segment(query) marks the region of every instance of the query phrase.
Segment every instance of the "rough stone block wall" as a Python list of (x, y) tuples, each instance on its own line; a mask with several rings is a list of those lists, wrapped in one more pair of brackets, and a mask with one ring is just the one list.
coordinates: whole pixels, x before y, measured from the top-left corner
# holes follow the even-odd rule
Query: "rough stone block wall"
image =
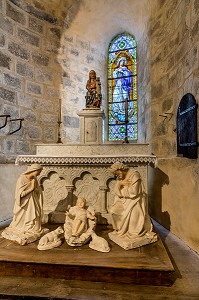
[[(80, 139), (79, 132), (79, 119), (77, 112), (85, 107), (86, 84), (90, 70), (94, 69), (101, 80), (102, 86), (102, 108), (107, 109), (107, 55), (109, 42), (119, 33), (126, 32), (134, 35), (139, 44), (139, 55), (143, 58), (142, 51), (143, 38), (148, 42), (147, 38), (143, 37), (143, 28), (149, 19), (148, 0), (125, 0), (122, 6), (120, 0), (99, 1), (81, 0), (0, 0), (0, 114), (11, 114), (12, 118), (24, 118), (21, 130), (10, 136), (9, 131), (16, 129), (17, 124), (9, 122), (7, 126), (0, 131), (0, 165), (3, 171), (2, 175), (4, 179), (3, 183), (0, 187), (0, 194), (4, 194), (0, 202), (6, 214), (0, 216), (4, 220), (11, 215), (10, 208), (13, 201), (13, 193), (5, 194), (7, 189), (12, 185), (12, 193), (17, 179), (17, 173), (13, 173), (14, 178), (11, 183), (9, 176), (4, 177), (3, 173), (10, 174), (12, 170), (8, 163), (13, 162), (18, 154), (30, 154), (35, 153), (35, 144), (42, 143), (57, 143), (57, 121), (59, 106), (59, 98), (62, 98), (62, 139), (64, 143), (78, 143)], [(5, 121), (0, 117), (0, 127)], [(142, 98), (140, 97), (140, 107), (142, 108)], [(9, 211), (6, 209), (9, 202)], [(142, 138), (146, 135), (142, 133)], [(18, 169), (19, 165), (14, 167)]]
[[(199, 9), (198, 0), (165, 0), (167, 1), (158, 0), (153, 2), (153, 12), (151, 26), (151, 93), (151, 103), (152, 125), (151, 131), (152, 135), (151, 140), (152, 150), (156, 155), (164, 157), (176, 155), (176, 119), (178, 104), (185, 93), (192, 93), (197, 100), (199, 96), (199, 75), (198, 71), (199, 63), (199, 46), (198, 42), (199, 36), (198, 26), (199, 20)], [(172, 113), (165, 118), (159, 115), (165, 115), (165, 113)]]
[(102, 87), (102, 107), (105, 111), (104, 130), (104, 140), (107, 140), (107, 89), (107, 76), (108, 48), (109, 44), (114, 37), (119, 34), (125, 32), (132, 34), (138, 43), (139, 64), (138, 69), (144, 77), (139, 76), (138, 93), (140, 122), (139, 123), (139, 142), (146, 142), (149, 122), (149, 113), (146, 114), (146, 119), (144, 119), (144, 112), (148, 111), (149, 94), (150, 90), (147, 84), (143, 87), (144, 80), (148, 77), (149, 67), (144, 66), (150, 64), (149, 60), (147, 63), (145, 54), (150, 52), (148, 33), (149, 29), (148, 21), (150, 17), (150, 1), (125, 0), (121, 7), (121, 1), (117, 0), (110, 0), (105, 3), (94, 1), (85, 0), (74, 2), (73, 6), (68, 10), (64, 25), (64, 29), (61, 42), (61, 51), (59, 55), (59, 60), (63, 70), (63, 106), (62, 104), (63, 117), (62, 138), (65, 143), (75, 143), (79, 142), (79, 119), (76, 113), (85, 107), (86, 83), (88, 79), (89, 71), (93, 68), (101, 79)]
[[(15, 198), (15, 192), (16, 180), (19, 176), (22, 173), (26, 170), (26, 166), (16, 166), (12, 164), (0, 164), (0, 184), (1, 182), (0, 189), (0, 207), (1, 205), (0, 214), (0, 229), (2, 225), (3, 226), (7, 225), (8, 222), (9, 224), (11, 220), (13, 215), (13, 209)], [(8, 183), (8, 177), (9, 179), (9, 186)]]
[(92, 41), (86, 40), (75, 34), (69, 33), (67, 29), (63, 36), (61, 46), (62, 51), (59, 57), (59, 60), (63, 70), (63, 90), (62, 121), (63, 121), (62, 138), (63, 142), (68, 143), (77, 143), (80, 141), (79, 118), (77, 114), (81, 109), (85, 108), (86, 84), (89, 77), (89, 71), (93, 69), (96, 71), (96, 75), (100, 78), (102, 85), (102, 109), (106, 106), (105, 102), (106, 98), (106, 69), (106, 55), (105, 50), (92, 45)]
[[(158, 156), (158, 168), (151, 170), (149, 176), (150, 180), (149, 185), (149, 203), (151, 216), (174, 233), (192, 248), (199, 253), (198, 240), (199, 214), (198, 206), (199, 184), (199, 178), (198, 174), (199, 166), (199, 159), (189, 159), (181, 157), (177, 157), (176, 140), (176, 118), (178, 105), (182, 97), (187, 93), (192, 93), (198, 104), (199, 98), (199, 74), (198, 70), (199, 64), (199, 0), (155, 0), (153, 4), (151, 27), (151, 141), (151, 148), (153, 153)], [(198, 121), (199, 119), (199, 109), (198, 111)]]
[[(28, 6), (24, 1), (6, 0), (1, 0), (0, 5), (0, 108), (0, 115), (10, 114), (12, 119), (17, 118), (24, 118), (21, 130), (11, 135), (8, 133), (18, 128), (19, 122), (8, 122), (7, 126), (0, 130), (0, 163), (13, 162), (17, 154), (28, 154), (35, 153), (35, 143), (52, 143), (57, 141), (57, 127), (58, 101), (60, 97), (61, 72), (61, 68), (56, 58), (60, 46), (61, 26), (57, 23), (55, 18), (44, 11), (39, 10), (30, 5)], [(4, 125), (4, 118), (0, 118), (0, 126)]]
[(138, 66), (137, 70), (138, 78), (138, 116), (139, 114), (138, 123), (138, 131), (139, 141), (144, 143), (149, 142), (150, 138), (150, 122), (151, 124), (150, 113), (151, 92), (150, 85), (150, 23), (145, 24), (145, 30), (143, 34), (143, 38), (142, 43), (138, 43), (137, 51), (138, 61)]

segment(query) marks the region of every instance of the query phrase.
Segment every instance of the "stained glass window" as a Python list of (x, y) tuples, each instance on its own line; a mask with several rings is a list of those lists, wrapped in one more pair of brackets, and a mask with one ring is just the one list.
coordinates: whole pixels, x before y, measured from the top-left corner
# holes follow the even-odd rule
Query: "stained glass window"
[(136, 59), (136, 42), (132, 36), (126, 33), (117, 36), (117, 37), (112, 40), (109, 46), (108, 59), (108, 141), (123, 141), (125, 142), (137, 140), (137, 82)]

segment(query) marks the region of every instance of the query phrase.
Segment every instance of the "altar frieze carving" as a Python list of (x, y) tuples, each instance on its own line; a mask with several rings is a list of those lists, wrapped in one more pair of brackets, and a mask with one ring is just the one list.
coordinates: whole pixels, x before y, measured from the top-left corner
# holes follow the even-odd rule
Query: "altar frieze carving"
[(83, 165), (92, 164), (112, 164), (118, 161), (118, 159), (124, 163), (128, 163), (147, 164), (156, 165), (156, 157), (151, 155), (144, 155), (140, 156), (136, 155), (128, 156), (104, 156), (82, 157), (54, 157), (30, 155), (19, 155), (16, 160), (16, 164), (25, 163), (29, 164), (38, 163), (44, 165), (70, 165), (79, 164)]

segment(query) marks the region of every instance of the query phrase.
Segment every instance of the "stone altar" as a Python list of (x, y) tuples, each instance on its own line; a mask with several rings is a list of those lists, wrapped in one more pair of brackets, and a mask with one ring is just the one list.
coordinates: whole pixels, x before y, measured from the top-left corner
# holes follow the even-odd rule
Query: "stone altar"
[(98, 219), (98, 223), (110, 223), (110, 216), (109, 211), (114, 199), (113, 190), (115, 183), (115, 179), (110, 171), (110, 166), (118, 160), (126, 164), (130, 167), (137, 169), (141, 175), (146, 191), (147, 189), (148, 165), (156, 166), (156, 156), (148, 154), (148, 144), (118, 144), (109, 143), (98, 145), (76, 144), (72, 145), (54, 144), (41, 144), (36, 146), (36, 155), (19, 155), (16, 160), (16, 164), (27, 164), (38, 163), (42, 165), (43, 169), (38, 179), (43, 188), (44, 202), (43, 206), (44, 212), (44, 217), (42, 221), (52, 223), (64, 223), (65, 219), (65, 212), (68, 205), (74, 206), (78, 196), (83, 197), (87, 199), (87, 204), (94, 207)]

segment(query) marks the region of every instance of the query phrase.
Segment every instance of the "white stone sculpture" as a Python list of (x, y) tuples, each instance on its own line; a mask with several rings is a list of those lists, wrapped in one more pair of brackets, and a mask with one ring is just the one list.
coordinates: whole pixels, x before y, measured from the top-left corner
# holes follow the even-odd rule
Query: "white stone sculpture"
[(43, 234), (49, 231), (48, 229), (44, 229), (41, 227), (42, 213), (42, 204), (43, 206), (42, 192), (41, 188), (38, 183), (37, 178), (41, 171), (42, 171), (42, 167), (38, 164), (33, 164), (27, 168), (27, 171), (22, 174), (17, 181), (16, 186), (15, 197), (15, 201), (13, 213), (13, 219), (11, 223), (2, 233), (2, 237), (16, 242), (23, 245), (33, 242), (40, 238)]
[(60, 225), (56, 230), (49, 232), (42, 237), (39, 241), (39, 243), (37, 247), (38, 250), (47, 250), (60, 246), (62, 243), (60, 236), (64, 231), (62, 227)]
[(78, 198), (77, 201), (76, 206), (72, 207), (69, 206), (69, 210), (66, 213), (66, 217), (64, 227), (65, 234), (64, 234), (67, 244), (71, 246), (81, 246), (88, 242), (91, 238), (91, 235), (96, 225), (96, 219), (94, 210), (90, 205), (86, 210), (86, 200), (83, 198)]
[(114, 231), (108, 234), (110, 239), (117, 244), (126, 250), (139, 247), (157, 241), (157, 236), (152, 230), (152, 224), (149, 216), (147, 211), (146, 194), (143, 185), (141, 177), (138, 171), (129, 168), (123, 164), (119, 162), (112, 164), (111, 169), (112, 173), (117, 176), (118, 179), (115, 186), (115, 198), (114, 203), (110, 210), (112, 218), (112, 224)]
[(92, 240), (89, 244), (89, 247), (94, 250), (101, 252), (110, 252), (110, 248), (107, 241), (104, 238), (97, 236), (95, 232), (94, 232), (91, 234)]

